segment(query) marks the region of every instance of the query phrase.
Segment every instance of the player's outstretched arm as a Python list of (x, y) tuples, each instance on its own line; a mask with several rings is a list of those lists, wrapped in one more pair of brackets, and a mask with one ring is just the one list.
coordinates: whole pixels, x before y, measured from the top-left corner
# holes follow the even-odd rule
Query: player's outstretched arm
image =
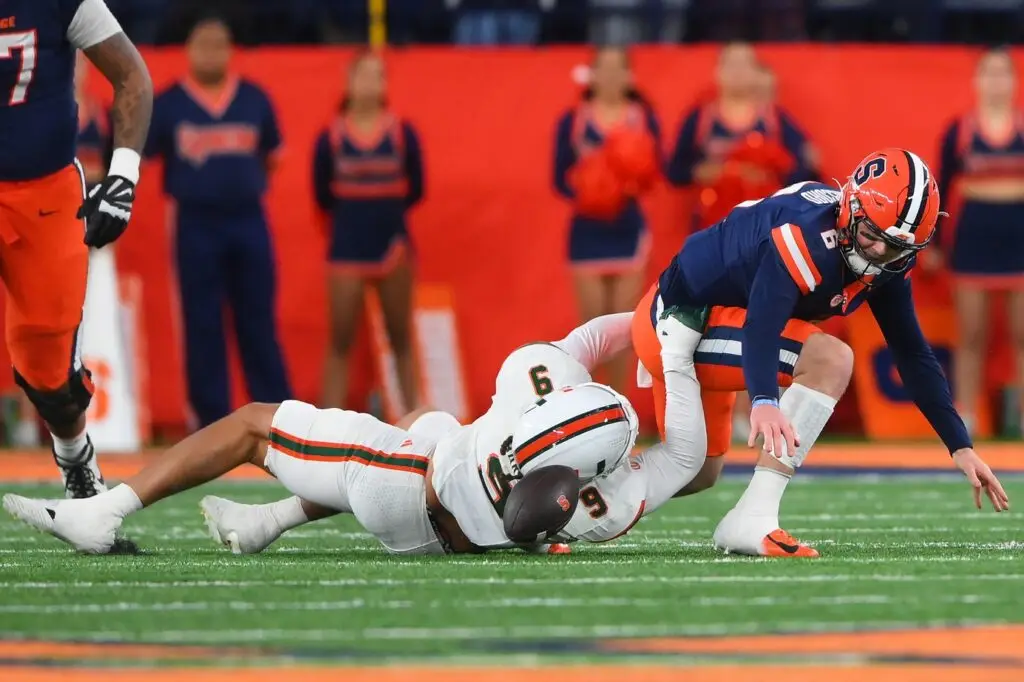
[(626, 312), (600, 316), (591, 320), (576, 328), (561, 340), (553, 344), (577, 360), (589, 371), (593, 369), (629, 347), (631, 342), (631, 329), (633, 312)]
[(67, 30), (67, 39), (81, 50), (111, 84), (115, 93), (111, 111), (113, 143), (113, 151), (107, 177), (92, 190), (79, 211), (78, 217), (87, 220), (85, 243), (97, 249), (114, 241), (124, 232), (130, 219), (143, 149), (146, 141), (153, 109), (153, 85), (145, 62), (102, 0), (81, 0)]
[(981, 508), (981, 494), (983, 489), (997, 512), (1009, 509), (1008, 496), (993, 472), (974, 450), (970, 436), (953, 402), (948, 382), (934, 353), (924, 336), (917, 319), (909, 279), (901, 278), (886, 283), (868, 299), (868, 304), (893, 355), (894, 361), (903, 383), (912, 399), (946, 446), (956, 464), (963, 472), (974, 489), (975, 506)]

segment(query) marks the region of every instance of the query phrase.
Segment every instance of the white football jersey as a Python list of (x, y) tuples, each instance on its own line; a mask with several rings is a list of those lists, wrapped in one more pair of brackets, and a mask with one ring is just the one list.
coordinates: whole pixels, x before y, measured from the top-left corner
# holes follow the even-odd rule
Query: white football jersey
[(454, 515), (466, 536), (477, 546), (491, 548), (514, 546), (505, 535), (500, 515), (507, 495), (510, 490), (508, 457), (502, 453), (502, 447), (511, 448), (511, 438), (522, 413), (544, 396), (559, 389), (592, 381), (591, 375), (582, 364), (555, 344), (547, 343), (531, 343), (518, 348), (507, 357), (499, 371), (490, 409), (476, 421), (453, 432), (441, 439), (433, 457), (433, 486), (442, 505)]

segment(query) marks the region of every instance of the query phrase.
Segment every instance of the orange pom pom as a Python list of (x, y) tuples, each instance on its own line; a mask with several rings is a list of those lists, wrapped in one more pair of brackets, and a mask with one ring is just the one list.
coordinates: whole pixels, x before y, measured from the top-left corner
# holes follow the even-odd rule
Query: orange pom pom
[(656, 139), (647, 131), (621, 127), (609, 134), (606, 138), (604, 146), (611, 166), (624, 185), (628, 195), (635, 196), (651, 189), (657, 180), (660, 171)]
[(602, 150), (585, 156), (570, 170), (569, 183), (576, 195), (576, 208), (581, 215), (593, 218), (608, 220), (616, 218), (625, 207), (626, 197), (623, 184), (614, 172), (606, 154)]

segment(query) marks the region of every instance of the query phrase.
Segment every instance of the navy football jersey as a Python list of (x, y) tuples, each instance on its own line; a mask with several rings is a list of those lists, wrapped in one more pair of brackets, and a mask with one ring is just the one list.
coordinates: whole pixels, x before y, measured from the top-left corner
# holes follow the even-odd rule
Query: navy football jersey
[(186, 80), (171, 86), (155, 99), (153, 118), (145, 150), (146, 156), (161, 156), (164, 161), (164, 191), (182, 206), (201, 206), (233, 211), (258, 208), (267, 183), (266, 159), (282, 142), (274, 110), (268, 96), (255, 84), (245, 80), (234, 80), (228, 84), (218, 101), (212, 101), (197, 87)]
[[(804, 182), (792, 185), (763, 200), (746, 202), (733, 209), (725, 220), (705, 230), (693, 234), (660, 278), (661, 295), (666, 305), (687, 301), (747, 308), (758, 272), (767, 254), (786, 271), (800, 293), (790, 317), (804, 320), (817, 321), (853, 312), (864, 300), (868, 288), (846, 266), (837, 242), (836, 225), (839, 190), (817, 182)], [(872, 279), (873, 291), (890, 278), (903, 276), (884, 272)]]
[(82, 0), (3, 0), (0, 4), (0, 180), (26, 180), (46, 176), (72, 163), (75, 155), (78, 120), (73, 83), (75, 48), (67, 38), (68, 28)]

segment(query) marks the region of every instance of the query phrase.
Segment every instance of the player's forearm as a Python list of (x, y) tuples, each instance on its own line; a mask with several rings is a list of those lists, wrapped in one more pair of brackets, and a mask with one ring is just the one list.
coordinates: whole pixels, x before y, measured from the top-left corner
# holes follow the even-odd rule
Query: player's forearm
[(147, 136), (153, 110), (153, 86), (146, 64), (134, 46), (124, 33), (119, 33), (85, 50), (86, 55), (109, 81), (115, 93), (111, 113), (115, 154), (118, 149), (127, 149), (141, 155)]
[(707, 451), (707, 438), (705, 421), (700, 396), (700, 387), (694, 374), (666, 368), (665, 374), (666, 392), (665, 441), (642, 455), (648, 478), (648, 487), (645, 512), (650, 513), (662, 505), (692, 481), (704, 465)]
[(601, 316), (589, 321), (578, 327), (563, 339), (554, 344), (581, 363), (589, 371), (628, 348), (631, 343), (632, 311)]
[(949, 385), (936, 358), (930, 348), (926, 347), (913, 354), (904, 352), (894, 351), (894, 358), (903, 383), (909, 395), (951, 453), (963, 448), (973, 447), (972, 441), (962, 419), (954, 406)]

